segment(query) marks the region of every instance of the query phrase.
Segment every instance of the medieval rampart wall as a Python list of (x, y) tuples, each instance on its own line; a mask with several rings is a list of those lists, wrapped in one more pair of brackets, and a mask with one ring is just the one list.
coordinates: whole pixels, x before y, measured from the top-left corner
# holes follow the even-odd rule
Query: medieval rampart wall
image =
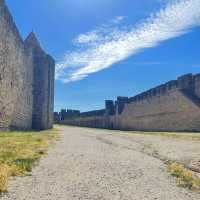
[(32, 112), (32, 70), (33, 72), (32, 63), (31, 51), (26, 49), (11, 15), (4, 1), (0, 0), (0, 128), (2, 129), (13, 128), (17, 127), (20, 128), (31, 128)]
[(104, 128), (106, 127), (105, 122), (105, 118), (102, 116), (94, 116), (92, 117), (85, 117), (83, 118), (79, 117), (81, 118), (68, 119), (60, 122), (60, 124), (65, 124), (75, 126), (87, 127), (96, 128)]
[(200, 131), (200, 105), (195, 104), (192, 99), (185, 95), (182, 91), (178, 90), (174, 90), (164, 94), (165, 95), (156, 96), (150, 99), (145, 99), (138, 102), (134, 102), (126, 105), (124, 110), (122, 114), (118, 116), (116, 120), (113, 120), (113, 123), (116, 129), (128, 130), (165, 131)]
[(115, 112), (113, 115), (112, 111), (114, 106), (111, 101), (106, 101), (106, 110), (104, 115), (100, 116), (89, 116), (81, 117), (73, 119), (69, 119), (62, 123), (73, 125), (92, 127), (113, 129), (128, 130), (160, 131), (200, 131), (200, 75), (198, 74), (196, 75), (188, 74), (178, 78), (177, 80), (170, 81), (164, 84), (135, 96), (128, 99), (125, 97), (118, 97), (115, 106)]

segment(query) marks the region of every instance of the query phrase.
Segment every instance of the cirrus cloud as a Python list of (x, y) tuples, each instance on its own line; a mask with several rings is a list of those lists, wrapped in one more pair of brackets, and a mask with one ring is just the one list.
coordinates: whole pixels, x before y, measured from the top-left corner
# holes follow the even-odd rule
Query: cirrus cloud
[[(65, 55), (64, 60), (56, 64), (56, 78), (64, 82), (69, 82), (81, 80), (91, 74), (110, 67), (114, 64), (127, 58), (132, 55), (133, 55), (146, 48), (151, 48), (157, 46), (162, 42), (169, 39), (180, 36), (190, 31), (192, 28), (200, 25), (200, 0), (174, 0), (167, 4), (166, 6), (156, 13), (152, 13), (151, 16), (142, 23), (136, 26), (119, 28), (117, 26), (124, 18), (120, 16), (107, 25), (103, 25), (88, 33), (82, 34), (75, 39), (74, 42), (78, 49)], [(80, 49), (79, 51), (79, 45), (82, 45)]]

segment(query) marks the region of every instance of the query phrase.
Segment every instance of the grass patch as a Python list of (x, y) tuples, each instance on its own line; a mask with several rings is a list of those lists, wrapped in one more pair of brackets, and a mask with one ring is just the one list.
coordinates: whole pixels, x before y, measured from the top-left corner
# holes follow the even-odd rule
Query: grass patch
[(32, 168), (37, 162), (42, 155), (46, 153), (48, 147), (54, 140), (58, 138), (59, 134), (59, 130), (53, 129), (52, 130), (36, 132), (0, 132), (0, 193), (7, 190), (8, 181), (11, 176), (17, 176), (24, 175), (28, 172), (31, 172)]
[(190, 170), (186, 169), (183, 165), (176, 163), (171, 163), (173, 164), (169, 164), (168, 169), (172, 176), (176, 177), (177, 179), (177, 185), (183, 187), (195, 190), (200, 191), (200, 178), (196, 177), (195, 177), (194, 173)]

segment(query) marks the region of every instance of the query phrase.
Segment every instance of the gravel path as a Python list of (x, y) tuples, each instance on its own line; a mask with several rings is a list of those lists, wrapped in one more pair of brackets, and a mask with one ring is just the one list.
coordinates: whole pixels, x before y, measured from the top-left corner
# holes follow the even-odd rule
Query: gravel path
[(196, 200), (200, 199), (200, 194), (191, 192), (186, 189), (177, 187), (174, 178), (169, 175), (163, 162), (141, 151), (141, 144), (133, 141), (133, 136), (119, 134), (112, 131), (67, 127), (62, 129), (62, 140), (57, 142), (55, 147), (51, 148), (46, 156), (42, 158), (39, 165), (33, 171), (31, 176), (21, 178), (17, 178), (11, 182), (9, 189), (9, 193), (0, 198), (2, 200), (157, 200)]

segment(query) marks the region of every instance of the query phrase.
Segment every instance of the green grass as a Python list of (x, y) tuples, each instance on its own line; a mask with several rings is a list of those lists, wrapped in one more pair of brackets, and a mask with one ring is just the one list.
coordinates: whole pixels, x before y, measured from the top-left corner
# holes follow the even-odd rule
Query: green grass
[(46, 153), (48, 147), (53, 141), (59, 137), (59, 131), (55, 129), (50, 130), (38, 132), (0, 132), (0, 192), (5, 192), (7, 189), (8, 181), (11, 176), (17, 176), (24, 175), (28, 172), (31, 172), (32, 168), (37, 162), (42, 155)]

